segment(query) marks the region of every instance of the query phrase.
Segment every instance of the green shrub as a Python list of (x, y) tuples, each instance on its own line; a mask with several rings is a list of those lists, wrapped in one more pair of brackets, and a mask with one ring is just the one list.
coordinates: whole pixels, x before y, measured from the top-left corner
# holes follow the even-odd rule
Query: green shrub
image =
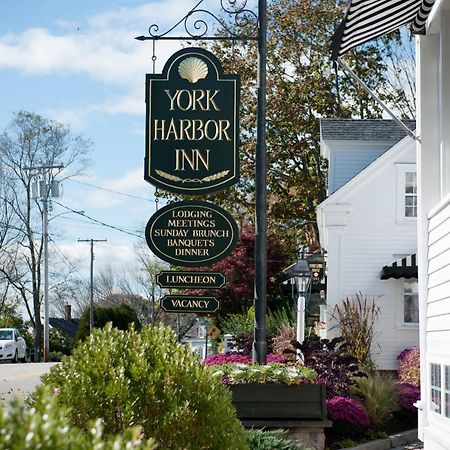
[(285, 433), (283, 430), (268, 431), (254, 430), (246, 430), (247, 443), (250, 449), (251, 450), (301, 450), (305, 448), (303, 445), (284, 439), (283, 437)]
[(356, 386), (351, 386), (351, 392), (360, 397), (368, 415), (371, 423), (376, 427), (380, 427), (384, 424), (391, 418), (393, 413), (399, 410), (398, 401), (399, 392), (396, 385), (396, 381), (391, 376), (381, 376), (378, 372), (374, 372), (363, 378), (356, 378)]
[(119, 449), (152, 450), (157, 448), (153, 440), (143, 441), (140, 436), (141, 432), (138, 427), (126, 429), (122, 435), (116, 436), (104, 436), (100, 420), (90, 423), (88, 431), (84, 431), (70, 424), (67, 415), (67, 409), (58, 405), (53, 393), (48, 389), (42, 389), (40, 402), (33, 407), (27, 408), (16, 400), (9, 406), (7, 411), (0, 406), (0, 450), (34, 450), (38, 449), (59, 450), (115, 450)]
[[(89, 338), (74, 349), (72, 356), (64, 358), (61, 364), (53, 368), (43, 383), (57, 390), (59, 403), (70, 407), (70, 418), (75, 425), (87, 430), (91, 419), (102, 418), (106, 433), (118, 433), (132, 425), (141, 425), (145, 436), (153, 436), (162, 449), (194, 449), (237, 450), (246, 448), (244, 430), (237, 419), (232, 405), (230, 392), (214, 378), (210, 368), (201, 365), (197, 357), (188, 348), (177, 343), (175, 335), (168, 327), (146, 327), (140, 332), (132, 330), (126, 332), (113, 328), (110, 324), (102, 330), (95, 330)], [(39, 402), (39, 391), (34, 398)]]

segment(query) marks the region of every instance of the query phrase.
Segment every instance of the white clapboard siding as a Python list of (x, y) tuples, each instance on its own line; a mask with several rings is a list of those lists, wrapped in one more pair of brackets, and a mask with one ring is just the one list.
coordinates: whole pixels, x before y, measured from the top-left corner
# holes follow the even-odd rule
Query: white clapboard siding
[(450, 248), (450, 234), (447, 234), (442, 237), (429, 246), (428, 251), (428, 256), (429, 258), (433, 258), (446, 251)]
[(447, 298), (450, 294), (450, 280), (447, 280), (441, 284), (430, 287), (429, 286), (428, 293), (428, 303), (432, 303)]
[(428, 256), (428, 299), (426, 332), (432, 334), (444, 332), (447, 333), (450, 329), (450, 241), (449, 237), (450, 233), (450, 206), (448, 205), (441, 209), (435, 214), (429, 218), (429, 242), (430, 250)]
[(431, 303), (429, 303), (427, 311), (427, 316), (430, 317), (434, 317), (445, 314), (450, 315), (450, 292), (448, 292), (446, 297), (437, 301), (435, 301)]
[(330, 156), (330, 162), (329, 166), (330, 170), (328, 177), (328, 183), (329, 195), (337, 190), (365, 168), (387, 150), (392, 144), (383, 143), (375, 145), (366, 143), (357, 143), (353, 142), (345, 144), (340, 143), (333, 147), (333, 151)]

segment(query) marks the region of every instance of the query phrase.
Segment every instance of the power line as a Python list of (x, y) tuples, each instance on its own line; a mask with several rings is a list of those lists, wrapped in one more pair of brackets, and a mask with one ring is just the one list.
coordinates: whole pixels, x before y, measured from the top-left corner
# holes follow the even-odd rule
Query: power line
[(144, 236), (133, 233), (125, 230), (116, 226), (111, 225), (106, 223), (87, 215), (86, 213), (82, 213), (64, 205), (56, 201), (52, 201), (65, 209), (70, 211), (83, 217), (87, 218), (92, 221), (101, 225), (132, 236), (137, 237), (141, 239), (145, 239)]
[(125, 193), (96, 185), (89, 183), (73, 179), (68, 179), (68, 181), (72, 181), (73, 182), (91, 187), (97, 189), (105, 191), (119, 195), (131, 198), (148, 202), (155, 202), (155, 200), (151, 199), (149, 199), (134, 195)]
[[(79, 275), (80, 279), (87, 285), (89, 285), (89, 281), (67, 257), (62, 251), (56, 244), (54, 240), (51, 240), (52, 245), (63, 258), (65, 261), (68, 268)], [(106, 295), (102, 292), (96, 287), (94, 287), (94, 289), (98, 297), (99, 297), (103, 300), (106, 299)]]

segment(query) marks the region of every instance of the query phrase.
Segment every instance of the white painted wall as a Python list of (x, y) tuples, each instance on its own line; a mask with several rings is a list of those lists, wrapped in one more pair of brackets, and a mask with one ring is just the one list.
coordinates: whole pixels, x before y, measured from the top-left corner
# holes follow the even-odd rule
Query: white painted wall
[(450, 450), (450, 419), (432, 410), (431, 405), (430, 367), (432, 363), (450, 367), (450, 194), (450, 15), (449, 10), (450, 0), (437, 0), (427, 24), (427, 34), (417, 38), (417, 82), (418, 130), (421, 139), (417, 147), (419, 203), (418, 219), (419, 229), (418, 263), (419, 267), (420, 335), (421, 357), (421, 399), (422, 407), (419, 413), (419, 436), (424, 442), (425, 450)]
[(327, 302), (329, 315), (337, 303), (347, 296), (354, 297), (357, 292), (376, 298), (381, 311), (377, 327), (377, 341), (372, 348), (373, 358), (379, 369), (388, 370), (397, 370), (397, 357), (404, 349), (418, 344), (419, 335), (418, 327), (402, 326), (399, 316), (401, 311), (403, 289), (402, 280), (380, 280), (380, 271), (384, 265), (388, 265), (403, 256), (415, 253), (417, 248), (416, 221), (399, 222), (397, 215), (397, 163), (415, 163), (415, 145), (411, 138), (406, 138), (384, 154), (350, 182), (318, 206), (318, 216), (321, 233), (321, 243), (328, 252)]

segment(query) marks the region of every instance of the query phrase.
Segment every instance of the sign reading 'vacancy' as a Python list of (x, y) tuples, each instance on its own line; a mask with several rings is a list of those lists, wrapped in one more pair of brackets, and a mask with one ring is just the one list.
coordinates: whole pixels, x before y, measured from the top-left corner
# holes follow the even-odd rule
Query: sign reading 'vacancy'
[(162, 74), (146, 76), (147, 121), (146, 132), (146, 151), (144, 177), (150, 183), (167, 191), (191, 195), (201, 195), (222, 190), (236, 183), (239, 178), (239, 98), (240, 80), (237, 74), (224, 74), (219, 60), (212, 54), (204, 49), (188, 48), (177, 52), (166, 62)]
[(175, 265), (196, 267), (207, 266), (222, 259), (233, 251), (236, 245), (238, 237), (238, 226), (230, 214), (221, 208), (209, 202), (193, 201), (183, 201), (167, 205), (155, 213), (147, 223), (145, 234), (148, 246), (156, 256), (167, 262)]
[(160, 304), (162, 309), (167, 312), (188, 313), (211, 313), (215, 312), (219, 309), (220, 305), (219, 301), (215, 297), (197, 296), (186, 296), (166, 295), (161, 299)]

